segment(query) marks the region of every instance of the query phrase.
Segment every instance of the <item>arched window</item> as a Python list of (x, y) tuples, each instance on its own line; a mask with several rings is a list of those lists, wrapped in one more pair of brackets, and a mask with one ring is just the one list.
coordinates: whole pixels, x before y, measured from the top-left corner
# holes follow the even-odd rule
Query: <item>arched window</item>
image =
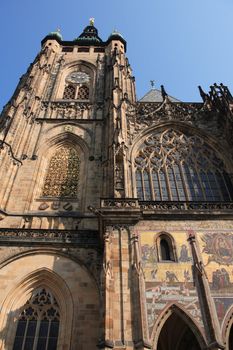
[(78, 153), (75, 149), (69, 146), (64, 146), (59, 148), (52, 157), (50, 161), (46, 176), (42, 193), (43, 196), (50, 197), (77, 197), (79, 183), (80, 161)]
[(172, 238), (166, 233), (161, 233), (157, 238), (157, 243), (159, 254), (159, 260), (162, 261), (174, 261), (176, 260), (175, 247), (172, 241)]
[(223, 163), (217, 156), (212, 148), (203, 141), (200, 137), (186, 134), (171, 129), (156, 135), (148, 137), (141, 146), (135, 159), (137, 196), (141, 200), (170, 201), (229, 201), (233, 200), (233, 187), (229, 176), (225, 171)]
[(81, 86), (80, 88), (79, 86), (78, 92), (77, 99), (84, 100), (90, 99), (89, 98), (89, 88), (86, 86)]
[(76, 88), (72, 85), (67, 85), (64, 90), (63, 97), (65, 99), (75, 99)]
[(60, 317), (59, 310), (59, 306), (55, 298), (50, 291), (44, 288), (42, 288), (35, 291), (27, 302), (19, 316), (15, 338), (14, 343), (13, 350), (56, 350), (58, 338)]
[(169, 247), (168, 243), (166, 239), (161, 239), (160, 243), (161, 259), (164, 260), (171, 260), (170, 248)]

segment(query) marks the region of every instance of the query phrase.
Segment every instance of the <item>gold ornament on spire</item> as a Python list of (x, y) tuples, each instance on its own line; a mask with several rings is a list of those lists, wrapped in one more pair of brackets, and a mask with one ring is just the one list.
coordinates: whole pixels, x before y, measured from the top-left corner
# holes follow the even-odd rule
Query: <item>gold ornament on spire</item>
[(89, 19), (90, 25), (93, 26), (94, 26), (94, 23), (95, 19), (93, 17)]

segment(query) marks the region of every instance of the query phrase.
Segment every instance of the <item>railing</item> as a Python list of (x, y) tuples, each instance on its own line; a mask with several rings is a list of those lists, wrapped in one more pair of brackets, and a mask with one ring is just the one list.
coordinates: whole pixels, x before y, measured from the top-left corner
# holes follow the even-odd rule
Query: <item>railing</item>
[(92, 119), (93, 117), (93, 110), (94, 106), (88, 102), (72, 100), (57, 100), (59, 101), (54, 101), (48, 102), (46, 101), (42, 102), (42, 106), (40, 116), (41, 118), (62, 119)]
[(78, 245), (79, 247), (86, 246), (90, 247), (99, 245), (98, 235), (96, 231), (83, 230), (79, 231), (71, 230), (58, 230), (36, 229), (14, 229), (0, 228), (0, 243), (7, 242), (7, 243), (14, 242), (18, 242), (30, 244), (39, 242), (41, 244), (50, 242), (51, 243), (60, 243), (65, 244), (63, 243)]
[(199, 201), (200, 202), (192, 201), (141, 201), (137, 199), (119, 198), (107, 198), (105, 199), (101, 199), (101, 208), (110, 209), (139, 209), (143, 211), (149, 210), (160, 211), (209, 211), (228, 210), (233, 211), (233, 202)]

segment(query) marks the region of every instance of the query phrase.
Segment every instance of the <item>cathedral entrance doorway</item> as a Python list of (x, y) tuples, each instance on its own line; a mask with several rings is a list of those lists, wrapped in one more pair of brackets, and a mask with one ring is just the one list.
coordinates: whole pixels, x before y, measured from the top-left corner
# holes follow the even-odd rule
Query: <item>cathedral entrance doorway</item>
[(160, 333), (158, 341), (157, 350), (201, 350), (200, 346), (197, 339), (192, 330), (183, 320), (180, 316), (175, 313), (171, 313), (173, 314), (168, 318), (163, 327)]
[(229, 345), (229, 350), (233, 350), (233, 326), (231, 326), (229, 337), (229, 344), (228, 347)]

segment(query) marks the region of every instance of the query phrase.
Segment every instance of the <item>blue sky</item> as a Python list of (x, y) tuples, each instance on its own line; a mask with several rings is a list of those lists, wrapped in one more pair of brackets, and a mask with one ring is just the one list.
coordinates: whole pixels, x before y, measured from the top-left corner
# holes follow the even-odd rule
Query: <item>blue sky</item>
[(197, 86), (201, 85), (206, 91), (214, 82), (227, 84), (233, 93), (233, 47), (232, 43), (233, 33), (233, 0), (114, 0), (90, 0), (86, 1), (74, 0), (42, 0), (38, 1), (26, 0), (1, 0), (0, 9), (1, 54), (0, 59), (0, 109), (10, 98), (20, 77), (26, 70), (40, 49), (40, 42), (45, 35), (60, 26), (64, 39), (71, 40), (79, 35), (87, 24), (90, 17), (95, 17), (95, 25), (98, 29), (100, 36), (104, 41), (115, 27), (122, 33), (128, 44), (127, 54), (136, 78), (137, 90), (137, 96), (142, 97), (150, 88), (149, 80), (154, 79), (158, 88), (162, 83), (169, 94), (183, 101), (200, 101)]

